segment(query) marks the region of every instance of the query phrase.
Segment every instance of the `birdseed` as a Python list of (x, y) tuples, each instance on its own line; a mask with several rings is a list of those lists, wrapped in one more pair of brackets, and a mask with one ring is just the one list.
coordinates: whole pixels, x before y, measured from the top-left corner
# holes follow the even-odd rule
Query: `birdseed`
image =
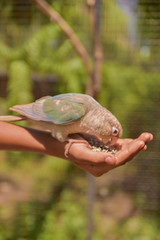
[(104, 152), (109, 153), (116, 154), (119, 149), (119, 146), (112, 146), (106, 145), (102, 142), (99, 142), (94, 140), (90, 140), (89, 142), (90, 146), (90, 149), (94, 152)]
[(108, 153), (117, 154), (115, 153), (119, 150), (115, 147), (113, 146), (108, 146), (100, 147), (92, 146), (90, 147), (93, 152), (104, 152)]

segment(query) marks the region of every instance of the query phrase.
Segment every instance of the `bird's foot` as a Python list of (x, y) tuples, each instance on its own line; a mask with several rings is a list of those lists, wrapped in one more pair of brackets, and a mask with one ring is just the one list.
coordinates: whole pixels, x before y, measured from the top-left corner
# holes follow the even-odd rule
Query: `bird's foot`
[(82, 139), (71, 139), (69, 138), (65, 141), (69, 142), (66, 144), (64, 155), (66, 155), (64, 156), (68, 158), (68, 156), (69, 150), (72, 144), (75, 143), (83, 143), (87, 145), (89, 145), (89, 144), (86, 140)]

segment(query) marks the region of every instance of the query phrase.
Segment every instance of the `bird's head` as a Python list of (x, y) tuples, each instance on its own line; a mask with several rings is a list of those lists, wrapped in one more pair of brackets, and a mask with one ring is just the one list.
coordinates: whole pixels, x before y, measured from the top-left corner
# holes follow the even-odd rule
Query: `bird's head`
[(110, 114), (108, 115), (107, 113), (107, 116), (105, 120), (102, 128), (101, 129), (99, 137), (99, 141), (100, 139), (103, 143), (113, 145), (117, 140), (117, 139), (122, 137), (123, 131), (122, 127), (120, 123), (114, 115)]

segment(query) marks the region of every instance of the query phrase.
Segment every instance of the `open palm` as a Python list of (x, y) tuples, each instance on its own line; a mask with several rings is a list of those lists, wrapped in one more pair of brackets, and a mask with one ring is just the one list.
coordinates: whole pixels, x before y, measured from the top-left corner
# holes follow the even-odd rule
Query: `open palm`
[(120, 146), (120, 150), (115, 154), (100, 152), (94, 152), (89, 149), (86, 144), (81, 143), (77, 143), (73, 144), (72, 145), (69, 152), (69, 159), (73, 164), (82, 169), (89, 172), (93, 175), (96, 176), (100, 176), (105, 173), (111, 170), (112, 169), (124, 164), (129, 161), (142, 150), (146, 150), (147, 146), (145, 145), (153, 139), (153, 135), (149, 133), (142, 133), (138, 138), (134, 139), (124, 138), (126, 139), (118, 139), (117, 143), (115, 144)]

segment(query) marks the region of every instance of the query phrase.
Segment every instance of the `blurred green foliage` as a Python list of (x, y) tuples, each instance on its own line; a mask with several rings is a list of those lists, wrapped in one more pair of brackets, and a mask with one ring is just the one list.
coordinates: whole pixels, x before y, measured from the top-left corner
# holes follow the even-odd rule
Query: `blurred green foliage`
[(139, 66), (131, 65), (126, 66), (121, 64), (117, 62), (109, 62), (103, 65), (103, 78), (102, 89), (100, 95), (100, 101), (104, 106), (108, 106), (109, 109), (118, 116), (118, 117), (122, 123), (122, 126), (124, 126), (125, 136), (131, 135), (133, 132), (129, 123), (133, 123), (133, 121), (141, 122), (143, 124), (138, 127), (133, 126), (135, 134), (131, 136), (134, 137), (142, 131), (146, 131), (147, 129), (152, 132), (155, 128), (159, 129), (160, 125), (159, 121), (155, 121), (153, 126), (151, 119), (156, 119), (157, 115), (159, 111), (160, 89), (160, 80), (159, 82), (160, 74), (158, 70), (150, 71), (146, 71)]
[(125, 221), (117, 225), (114, 230), (116, 232), (116, 236), (113, 237), (113, 239), (111, 235), (111, 239), (117, 240), (121, 238), (122, 239), (126, 240), (130, 239), (135, 240), (152, 240), (150, 239), (158, 240), (159, 238), (160, 231), (159, 230), (159, 225), (158, 223), (159, 219), (157, 219), (139, 216), (135, 216), (133, 217), (126, 220), (128, 221)]
[[(1, 163), (0, 188), (4, 182), (4, 196), (6, 190), (5, 186), (9, 188), (10, 197), (0, 209), (0, 240), (48, 240), (52, 239), (77, 240), (85, 239), (87, 235), (87, 205), (85, 194), (87, 187), (84, 182), (84, 176), (81, 171), (77, 170), (66, 161), (55, 158), (42, 156), (37, 154), (6, 153), (0, 152), (0, 159)], [(87, 75), (82, 62), (69, 40), (55, 23), (51, 23), (30, 1), (27, 6), (24, 0), (7, 1), (3, 0), (0, 6), (0, 19), (2, 23), (0, 27), (0, 72), (5, 72), (9, 78), (7, 84), (7, 99), (0, 98), (0, 114), (8, 113), (8, 108), (13, 105), (31, 102), (34, 98), (32, 91), (33, 85), (32, 76), (35, 72), (43, 76), (50, 74), (58, 78), (57, 93), (70, 92), (77, 92), (84, 93), (87, 82)], [(159, 69), (154, 67), (153, 57), (141, 56), (138, 48), (131, 48), (128, 36), (128, 17), (115, 1), (103, 1), (101, 25), (101, 34), (104, 56), (102, 75), (102, 89), (99, 96), (100, 103), (111, 110), (119, 119), (124, 129), (124, 136), (136, 137), (143, 131), (150, 131), (155, 133), (155, 137), (159, 138), (159, 127), (160, 121), (159, 117), (160, 89), (160, 76)], [(69, 1), (49, 0), (50, 4), (57, 10), (72, 27), (88, 51), (92, 60), (92, 35), (88, 10), (83, 0)], [(152, 219), (152, 223), (144, 216), (136, 216), (124, 221), (119, 221), (107, 233), (107, 237), (111, 240), (121, 239), (142, 240), (158, 239), (159, 233), (157, 217)], [(101, 232), (101, 224), (107, 224), (100, 219), (96, 220), (94, 238), (96, 240), (106, 239), (106, 235)], [(95, 210), (95, 216), (101, 213)]]
[(84, 206), (83, 206), (76, 202), (74, 198), (73, 199), (73, 195), (69, 190), (65, 190), (61, 196), (61, 201), (59, 205), (55, 208), (51, 209), (47, 214), (45, 223), (41, 233), (40, 234), (39, 239), (42, 240), (52, 240), (54, 235), (54, 239), (59, 240), (63, 239), (65, 240), (69, 240), (73, 239), (78, 240), (84, 240), (87, 234), (87, 222), (86, 215), (84, 210)]
[(154, 1), (150, 0), (146, 1), (140, 0), (138, 2), (138, 8), (139, 24), (138, 24), (140, 31), (140, 37), (141, 35), (140, 42), (140, 46), (145, 48), (143, 49), (149, 52), (148, 53), (152, 56), (152, 60), (154, 61), (154, 66), (155, 64), (158, 68), (159, 66), (159, 57), (160, 51), (159, 53), (160, 39), (160, 2), (158, 1)]
[(30, 69), (28, 65), (23, 61), (18, 60), (16, 61), (12, 61), (9, 67), (9, 71), (8, 72), (9, 76), (8, 87), (7, 108), (8, 108), (19, 103), (24, 104), (32, 101), (33, 100), (32, 91), (32, 85)]

